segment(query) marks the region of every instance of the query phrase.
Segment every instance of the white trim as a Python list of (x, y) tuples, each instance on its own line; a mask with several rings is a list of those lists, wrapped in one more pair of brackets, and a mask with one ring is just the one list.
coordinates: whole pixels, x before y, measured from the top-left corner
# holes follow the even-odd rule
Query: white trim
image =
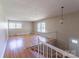
[(1, 58), (4, 58), (5, 51), (7, 46), (7, 41), (6, 41), (3, 52)]
[(62, 50), (54, 46), (47, 43), (42, 43), (45, 45), (52, 49), (53, 49), (58, 52), (64, 55), (65, 56), (72, 58), (78, 58), (78, 57), (72, 54)]

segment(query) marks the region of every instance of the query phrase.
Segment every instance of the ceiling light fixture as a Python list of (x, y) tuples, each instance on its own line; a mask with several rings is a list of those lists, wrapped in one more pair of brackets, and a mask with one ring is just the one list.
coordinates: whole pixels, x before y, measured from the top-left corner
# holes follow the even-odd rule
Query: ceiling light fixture
[(64, 7), (63, 6), (61, 7), (62, 13), (60, 23), (63, 24), (64, 19), (64, 15), (63, 12)]

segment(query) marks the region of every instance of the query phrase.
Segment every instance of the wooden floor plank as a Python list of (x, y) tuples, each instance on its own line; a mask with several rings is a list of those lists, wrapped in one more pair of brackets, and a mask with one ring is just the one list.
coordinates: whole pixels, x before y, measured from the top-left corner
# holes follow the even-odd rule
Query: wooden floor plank
[[(17, 50), (18, 49), (12, 50), (10, 49), (9, 44), (11, 40), (17, 40), (17, 38), (15, 37), (11, 38), (8, 40), (8, 42), (7, 47), (5, 53), (4, 58), (32, 58), (36, 57), (32, 54), (35, 53), (30, 49), (27, 48), (25, 44), (24, 47), (25, 48), (21, 48)], [(25, 36), (24, 38), (22, 37), (22, 38), (26, 40), (22, 40), (25, 42), (23, 43), (27, 43), (24, 41), (27, 41)], [(19, 38), (21, 38), (20, 36)]]

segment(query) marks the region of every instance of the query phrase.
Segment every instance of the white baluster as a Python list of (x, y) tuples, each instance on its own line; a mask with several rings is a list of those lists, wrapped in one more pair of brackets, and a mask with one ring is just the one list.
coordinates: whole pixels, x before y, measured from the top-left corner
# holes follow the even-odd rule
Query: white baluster
[(63, 58), (65, 58), (65, 52), (63, 55)]
[(40, 52), (39, 47), (40, 49), (39, 42), (39, 36), (38, 38), (38, 56), (40, 59)]
[(57, 59), (58, 54), (56, 51), (56, 57)]
[(52, 48), (51, 50), (51, 59), (52, 57)]
[(43, 57), (44, 55), (44, 43), (43, 45)]
[(47, 47), (47, 59), (48, 57), (48, 45)]
[(65, 57), (63, 54), (63, 59)]
[(40, 54), (41, 52), (41, 43), (40, 45)]
[(65, 58), (65, 52), (63, 55), (63, 58)]

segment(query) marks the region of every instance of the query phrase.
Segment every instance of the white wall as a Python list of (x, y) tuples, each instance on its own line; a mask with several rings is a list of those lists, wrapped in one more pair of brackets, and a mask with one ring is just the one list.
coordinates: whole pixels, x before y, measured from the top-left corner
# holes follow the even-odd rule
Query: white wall
[(27, 34), (32, 33), (32, 22), (22, 21), (9, 21), (12, 22), (18, 22), (22, 23), (22, 28), (20, 29), (9, 29), (9, 35), (13, 35), (17, 34), (21, 35), (19, 34)]
[[(7, 38), (7, 29), (4, 28), (4, 25), (1, 25), (2, 21), (3, 23), (8, 21), (5, 20), (5, 18), (4, 9), (2, 4), (2, 0), (0, 0), (0, 58), (3, 57), (5, 50)], [(3, 26), (3, 30), (2, 28)]]
[(5, 30), (0, 30), (0, 57), (3, 57), (4, 55), (5, 50), (7, 41), (6, 42), (7, 39)]
[(79, 12), (77, 12), (73, 13), (64, 15), (64, 24), (61, 24), (59, 23), (60, 17), (56, 17), (52, 18), (54, 17), (43, 20), (35, 22), (35, 33), (36, 31), (36, 24), (39, 22), (45, 22), (46, 24), (46, 31), (49, 32), (53, 32), (57, 31), (57, 44), (59, 45), (56, 45), (60, 48), (66, 49), (64, 48), (69, 49), (70, 47), (70, 41), (71, 39), (75, 39), (79, 40)]

